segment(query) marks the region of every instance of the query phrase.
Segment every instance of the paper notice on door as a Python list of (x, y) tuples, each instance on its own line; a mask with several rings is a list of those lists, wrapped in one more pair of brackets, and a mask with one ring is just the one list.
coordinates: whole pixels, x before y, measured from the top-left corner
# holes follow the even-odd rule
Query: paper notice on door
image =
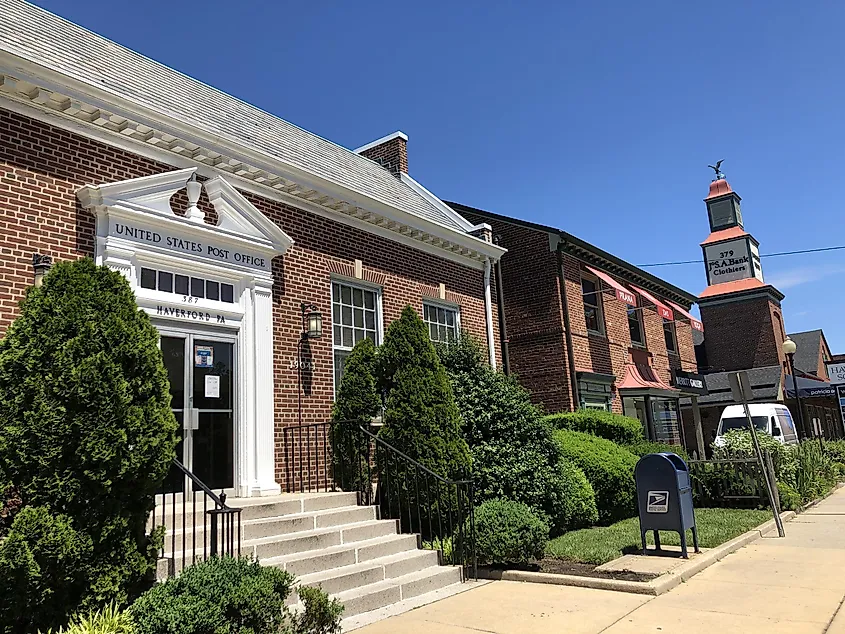
[(195, 345), (195, 367), (213, 367), (214, 363), (213, 356), (213, 346), (205, 346)]
[(205, 375), (204, 396), (207, 398), (220, 398), (220, 377), (215, 375)]

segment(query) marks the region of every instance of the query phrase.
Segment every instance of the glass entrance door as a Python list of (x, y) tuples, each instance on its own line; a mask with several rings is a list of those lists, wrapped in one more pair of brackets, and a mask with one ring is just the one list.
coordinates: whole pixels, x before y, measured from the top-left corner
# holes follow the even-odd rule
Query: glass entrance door
[[(231, 341), (190, 334), (161, 336), (161, 348), (170, 383), (172, 408), (179, 426), (178, 433), (181, 439), (176, 451), (177, 458), (208, 487), (217, 490), (234, 488), (234, 411), (235, 407), (234, 378), (234, 345)], [(165, 491), (184, 491), (185, 485), (178, 473), (172, 471), (165, 484)]]

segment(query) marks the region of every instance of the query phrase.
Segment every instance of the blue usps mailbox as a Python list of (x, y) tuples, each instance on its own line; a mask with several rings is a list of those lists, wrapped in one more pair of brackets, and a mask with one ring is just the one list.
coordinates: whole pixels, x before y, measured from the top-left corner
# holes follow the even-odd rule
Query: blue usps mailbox
[(636, 463), (635, 474), (643, 554), (646, 554), (646, 532), (654, 529), (656, 550), (661, 551), (659, 531), (674, 531), (679, 533), (683, 558), (688, 558), (686, 531), (691, 528), (695, 552), (700, 552), (698, 542), (693, 505), (689, 469), (683, 459), (672, 453), (656, 453), (644, 456)]

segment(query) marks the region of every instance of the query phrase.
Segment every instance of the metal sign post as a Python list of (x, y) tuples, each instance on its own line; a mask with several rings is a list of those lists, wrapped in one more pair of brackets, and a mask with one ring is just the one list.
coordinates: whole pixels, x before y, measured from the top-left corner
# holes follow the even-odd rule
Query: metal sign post
[(749, 427), (755, 451), (756, 457), (765, 481), (768, 495), (779, 537), (784, 537), (785, 535), (780, 513), (779, 505), (776, 501), (774, 491), (776, 484), (770, 480), (768, 470), (764, 460), (750, 412), (748, 401), (753, 399), (753, 394), (747, 372), (742, 371), (729, 373), (730, 385), (734, 401), (742, 404)]

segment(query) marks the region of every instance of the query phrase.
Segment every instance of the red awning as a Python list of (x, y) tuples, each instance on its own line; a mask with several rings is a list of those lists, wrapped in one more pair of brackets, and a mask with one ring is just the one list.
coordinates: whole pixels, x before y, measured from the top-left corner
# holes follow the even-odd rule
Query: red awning
[(599, 270), (589, 266), (586, 266), (587, 269), (614, 289), (619, 300), (631, 306), (637, 307), (636, 296), (621, 284), (605, 273)]
[(703, 332), (703, 324), (696, 318), (687, 311), (682, 308), (676, 304), (672, 302), (668, 302), (669, 306), (681, 314), (689, 319), (691, 324), (692, 328)]
[(659, 315), (667, 320), (674, 321), (674, 315), (672, 310), (662, 302), (646, 291), (636, 286), (631, 287), (640, 295), (653, 303), (657, 307)]
[(617, 384), (617, 390), (645, 390), (643, 389), (662, 390), (672, 392), (679, 391), (664, 382), (649, 364), (626, 363), (625, 368), (625, 373), (622, 381)]

